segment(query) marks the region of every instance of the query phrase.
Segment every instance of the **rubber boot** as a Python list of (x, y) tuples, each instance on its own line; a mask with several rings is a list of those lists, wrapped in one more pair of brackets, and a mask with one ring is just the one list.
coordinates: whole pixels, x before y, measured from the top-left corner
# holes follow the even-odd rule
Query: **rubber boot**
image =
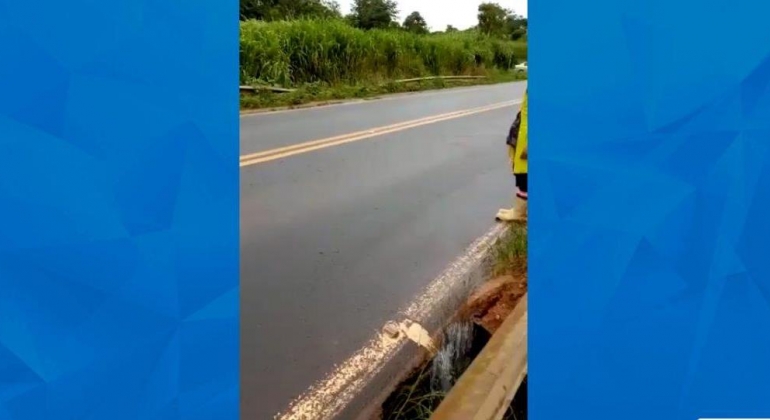
[(527, 221), (527, 200), (518, 197), (515, 198), (514, 207), (511, 209), (500, 209), (496, 215), (496, 219), (504, 222), (523, 221)]
[(514, 211), (513, 216), (514, 221), (527, 221), (528, 217), (528, 200), (526, 199), (517, 197), (515, 201)]
[(496, 215), (495, 219), (499, 221), (506, 221), (511, 220), (514, 216), (514, 209), (512, 208), (510, 209), (499, 209), (499, 210)]

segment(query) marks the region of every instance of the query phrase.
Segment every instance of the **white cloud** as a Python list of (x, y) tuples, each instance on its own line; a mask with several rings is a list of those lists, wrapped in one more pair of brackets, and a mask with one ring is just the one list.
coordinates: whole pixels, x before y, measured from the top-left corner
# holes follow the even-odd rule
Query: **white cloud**
[[(478, 6), (483, 0), (398, 0), (400, 23), (409, 14), (414, 11), (418, 11), (427, 22), (432, 30), (444, 30), (448, 24), (460, 29), (464, 29), (477, 25), (477, 16)], [(527, 0), (490, 0), (498, 3), (503, 7), (511, 10), (520, 15), (527, 16)], [(349, 13), (353, 0), (339, 0), (343, 14)]]

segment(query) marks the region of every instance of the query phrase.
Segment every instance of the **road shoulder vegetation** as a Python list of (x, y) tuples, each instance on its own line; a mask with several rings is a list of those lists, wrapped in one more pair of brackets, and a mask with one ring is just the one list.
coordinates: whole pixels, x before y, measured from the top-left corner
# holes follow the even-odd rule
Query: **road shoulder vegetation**
[(241, 92), (240, 105), (242, 111), (255, 111), (285, 109), (328, 105), (358, 99), (376, 99), (396, 94), (409, 93), (472, 86), (480, 86), (526, 80), (526, 73), (504, 72), (498, 72), (483, 78), (465, 79), (429, 79), (407, 82), (400, 82), (394, 81), (377, 84), (330, 85), (321, 83), (304, 85), (286, 92), (273, 91), (258, 84), (253, 86), (256, 90)]
[[(398, 6), (394, 0), (354, 0), (350, 15), (343, 16), (336, 2), (322, 0), (241, 0), (240, 47), (240, 85), (255, 87), (255, 91), (241, 96), (241, 109), (294, 107), (306, 104), (376, 97), (394, 93), (413, 92), (451, 87), (506, 82), (525, 78), (525, 72), (515, 72), (516, 65), (526, 61), (527, 53), (526, 31), (527, 19), (494, 3), (481, 3), (478, 8), (478, 25), (462, 30), (449, 26), (442, 30), (431, 30), (418, 11), (409, 13), (402, 11), (406, 18), (403, 23), (397, 22)], [(444, 76), (469, 77), (463, 80), (435, 79)], [(430, 80), (400, 82), (405, 79), (420, 79), (435, 78)]]

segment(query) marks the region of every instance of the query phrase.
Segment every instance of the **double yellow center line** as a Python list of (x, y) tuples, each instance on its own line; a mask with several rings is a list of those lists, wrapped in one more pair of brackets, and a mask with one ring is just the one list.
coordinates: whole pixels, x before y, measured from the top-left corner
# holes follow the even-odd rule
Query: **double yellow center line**
[(254, 165), (326, 148), (371, 138), (377, 136), (396, 132), (420, 126), (476, 114), (512, 106), (521, 103), (521, 100), (512, 100), (481, 107), (432, 116), (390, 125), (378, 127), (356, 132), (288, 146), (240, 156), (240, 167)]

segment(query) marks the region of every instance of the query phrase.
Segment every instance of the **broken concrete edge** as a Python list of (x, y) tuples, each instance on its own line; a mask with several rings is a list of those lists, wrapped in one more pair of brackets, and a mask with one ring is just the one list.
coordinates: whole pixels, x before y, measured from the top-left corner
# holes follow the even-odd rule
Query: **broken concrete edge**
[(288, 420), (368, 419), (375, 418), (385, 400), (408, 375), (414, 368), (430, 358), (430, 349), (435, 348), (432, 344), (440, 338), (445, 327), (450, 324), (467, 298), (476, 287), (486, 281), (495, 256), (493, 250), (500, 237), (508, 231), (509, 227), (498, 223), (489, 231), (477, 239), (418, 295), (410, 304), (387, 323), (393, 328), (380, 327), (365, 345), (339, 364), (322, 379), (313, 384), (293, 401), (282, 413), (276, 414), (275, 419)]
[[(409, 340), (401, 343), (384, 365), (360, 388), (356, 394), (334, 418), (336, 420), (380, 420), (383, 403), (413, 372), (431, 359), (431, 352)], [(442, 299), (431, 306), (429, 311), (408, 319), (419, 324), (425, 329), (430, 332), (434, 342), (439, 344), (445, 328), (457, 320), (458, 311), (479, 285), (489, 280), (494, 258), (493, 248), (499, 238), (509, 230), (509, 226), (501, 224), (492, 229), (490, 239), (477, 260), (464, 268), (463, 272), (453, 273), (458, 281), (454, 282), (454, 290), (444, 295)]]
[(525, 294), (519, 301), (513, 311), (459, 379), (431, 417), (431, 420), (499, 420), (503, 418), (527, 372), (527, 295)]

